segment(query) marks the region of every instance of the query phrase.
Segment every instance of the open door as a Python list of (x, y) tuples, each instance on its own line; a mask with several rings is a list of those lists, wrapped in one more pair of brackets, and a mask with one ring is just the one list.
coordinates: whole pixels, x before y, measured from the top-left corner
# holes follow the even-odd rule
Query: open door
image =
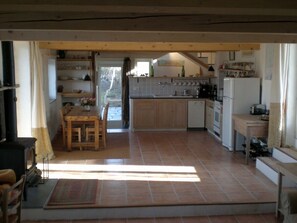
[(122, 76), (122, 71), (123, 61), (105, 61), (103, 62), (101, 61), (97, 63), (97, 75), (98, 73), (97, 80), (96, 92), (97, 102), (98, 106), (102, 107), (108, 102), (110, 103), (108, 115), (108, 122), (107, 127), (110, 129), (118, 129), (122, 128)]

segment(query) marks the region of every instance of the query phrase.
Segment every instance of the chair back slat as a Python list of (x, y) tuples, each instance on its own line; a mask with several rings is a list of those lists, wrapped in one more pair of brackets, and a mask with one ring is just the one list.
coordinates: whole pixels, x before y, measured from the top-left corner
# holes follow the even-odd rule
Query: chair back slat
[(8, 189), (4, 190), (0, 199), (1, 208), (1, 212), (0, 214), (2, 222), (1, 220), (0, 222), (7, 223), (12, 222), (11, 220), (12, 218), (17, 220), (13, 222), (21, 222), (21, 212), (22, 196), (23, 194), (26, 177), (24, 174), (19, 181), (18, 181), (14, 184)]
[(103, 117), (103, 122), (106, 127), (107, 125), (108, 112), (109, 108), (109, 103), (108, 103), (105, 105)]

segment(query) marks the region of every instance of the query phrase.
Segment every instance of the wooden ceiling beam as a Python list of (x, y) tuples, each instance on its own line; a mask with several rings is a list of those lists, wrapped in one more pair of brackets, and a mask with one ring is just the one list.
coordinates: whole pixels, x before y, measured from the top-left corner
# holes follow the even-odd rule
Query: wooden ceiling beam
[(216, 51), (228, 51), (251, 50), (256, 50), (260, 49), (260, 44), (235, 44), (213, 43), (195, 43), (197, 42), (189, 43), (170, 43), (148, 42), (144, 43), (128, 42), (76, 42), (70, 41), (66, 42), (62, 42), (39, 42), (40, 48), (60, 50), (82, 50), (105, 51), (127, 51), (150, 52), (193, 52)]
[(185, 1), (175, 0), (152, 0), (148, 1), (140, 0), (83, 0), (62, 1), (58, 0), (48, 0), (44, 1), (36, 0), (2, 0), (0, 4), (0, 40), (75, 41), (140, 42), (173, 42), (190, 43), (194, 42), (257, 43), (297, 43), (297, 2), (292, 0), (270, 1), (268, 5), (266, 0), (251, 0), (247, 1), (229, 0), (213, 0), (205, 1), (189, 0)]
[(52, 30), (0, 30), (0, 40), (31, 41), (63, 41), (104, 42), (155, 42), (194, 43), (192, 42), (201, 43), (266, 43), (297, 43), (297, 35), (291, 34), (280, 34), (258, 33), (231, 33), (221, 32), (223, 33), (215, 32), (149, 32), (117, 31), (74, 31)]
[(296, 16), (297, 12), (297, 3), (291, 0), (271, 1), (267, 5), (267, 0), (251, 0), (247, 1), (229, 0), (211, 0), (205, 1), (189, 0), (185, 1), (175, 0), (152, 0), (148, 1), (134, 0), (112, 0), (114, 1), (106, 0), (83, 0), (85, 1), (77, 0), (68, 1), (54, 0), (41, 1), (35, 0), (1, 0), (0, 5), (1, 11), (6, 12), (17, 12), (21, 11), (26, 12), (85, 12), (135, 13), (142, 12), (142, 13), (187, 14), (200, 14), (251, 15), (267, 15), (290, 16), (288, 15)]
[(147, 14), (119, 14), (97, 13), (60, 13), (56, 12), (48, 13), (28, 13), (21, 12), (17, 13), (8, 13), (0, 17), (0, 30), (6, 30), (10, 32), (31, 30), (36, 31), (62, 31), (71, 32), (76, 31), (77, 33), (85, 31), (128, 32), (152, 32), (193, 33), (235, 33), (258, 34), (278, 34), (297, 35), (297, 17), (289, 16), (265, 16), (261, 15), (255, 16), (229, 15), (181, 15)]

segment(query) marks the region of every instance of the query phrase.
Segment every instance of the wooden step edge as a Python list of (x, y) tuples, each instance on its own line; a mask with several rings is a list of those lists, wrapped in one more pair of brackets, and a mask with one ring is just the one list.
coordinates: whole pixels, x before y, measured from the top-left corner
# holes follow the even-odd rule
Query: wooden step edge
[(278, 172), (278, 169), (277, 164), (281, 162), (276, 159), (272, 157), (257, 157), (257, 159), (264, 163), (272, 169), (277, 172)]
[(297, 163), (297, 151), (296, 149), (288, 148), (278, 147), (274, 147), (272, 148), (278, 150), (282, 152), (293, 159), (295, 159)]

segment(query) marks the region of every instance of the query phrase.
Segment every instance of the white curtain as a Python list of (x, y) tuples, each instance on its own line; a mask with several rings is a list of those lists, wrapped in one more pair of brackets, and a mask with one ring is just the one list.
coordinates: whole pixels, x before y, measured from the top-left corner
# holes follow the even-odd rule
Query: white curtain
[(296, 86), (297, 88), (296, 75), (297, 70), (296, 67), (296, 57), (297, 49), (296, 44), (278, 44), (275, 49), (276, 53), (274, 67), (274, 72), (272, 80), (271, 91), (271, 98), (269, 130), (268, 143), (270, 147), (277, 146), (275, 147), (294, 146), (295, 142), (296, 134)]
[(31, 116), (32, 122), (32, 136), (37, 138), (36, 147), (37, 161), (41, 161), (45, 158), (51, 159), (54, 158), (54, 155), (47, 127), (46, 120), (46, 113), (44, 100), (43, 83), (43, 76), (42, 57), (40, 51), (39, 46), (37, 42), (30, 42), (30, 56), (31, 78), (32, 84), (31, 88), (32, 92), (32, 118)]
[(297, 82), (297, 62), (296, 64), (297, 58), (297, 44), (286, 44), (288, 49), (287, 53), (288, 53), (287, 73), (288, 73), (287, 89), (286, 106), (285, 132), (284, 139), (285, 145), (290, 146), (296, 147), (296, 109), (297, 102), (296, 104)]
[(280, 127), (281, 137), (281, 145), (279, 146), (283, 146), (287, 143), (285, 143), (286, 131), (286, 124), (287, 106), (288, 86), (289, 68), (290, 48), (288, 44), (281, 44), (280, 47), (280, 64), (279, 68), (280, 80)]

